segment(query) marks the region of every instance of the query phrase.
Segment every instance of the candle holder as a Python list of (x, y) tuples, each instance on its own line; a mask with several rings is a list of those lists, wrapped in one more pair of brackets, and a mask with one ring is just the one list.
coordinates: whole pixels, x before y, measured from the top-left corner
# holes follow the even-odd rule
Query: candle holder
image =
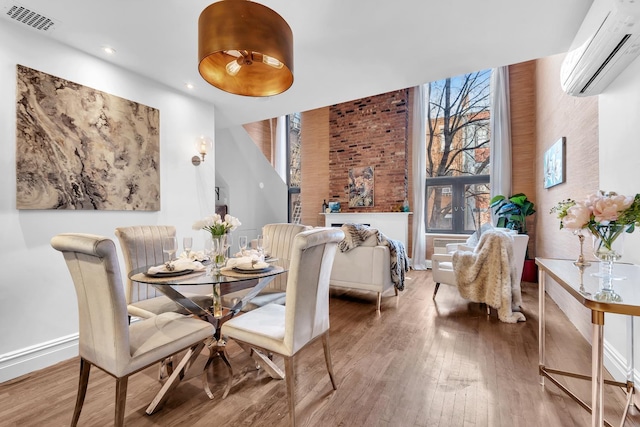
[(577, 266), (578, 267), (586, 267), (591, 265), (591, 262), (587, 261), (585, 261), (583, 253), (583, 246), (585, 237), (582, 234), (581, 230), (578, 230), (573, 233), (578, 236), (580, 243), (580, 253), (577, 259), (573, 264)]

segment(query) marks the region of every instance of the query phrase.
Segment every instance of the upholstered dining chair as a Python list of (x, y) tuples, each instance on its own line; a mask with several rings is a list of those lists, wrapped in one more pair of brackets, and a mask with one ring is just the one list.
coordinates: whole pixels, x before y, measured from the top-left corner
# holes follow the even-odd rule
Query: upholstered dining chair
[[(149, 265), (160, 265), (168, 260), (163, 252), (162, 243), (164, 237), (173, 237), (177, 234), (174, 226), (145, 225), (141, 226), (120, 227), (116, 228), (115, 234), (119, 241), (125, 264), (125, 272), (127, 273), (135, 269)], [(188, 311), (148, 284), (133, 282), (127, 276), (126, 280), (125, 295), (127, 303), (128, 315), (143, 318), (149, 318), (162, 313), (174, 311), (186, 315)], [(212, 300), (211, 296), (189, 294), (185, 295), (206, 306), (210, 306)]]
[(77, 397), (71, 425), (77, 425), (86, 394), (91, 366), (94, 365), (116, 378), (115, 415), (115, 426), (123, 426), (128, 379), (130, 375), (183, 350), (189, 349), (179, 367), (173, 374), (182, 377), (186, 368), (197, 356), (204, 347), (204, 341), (211, 338), (214, 332), (213, 326), (206, 321), (172, 312), (160, 314), (152, 319), (144, 319), (129, 326), (126, 304), (115, 246), (112, 240), (102, 236), (69, 233), (56, 235), (51, 241), (52, 248), (62, 252), (74, 284), (77, 297), (79, 316), (79, 336), (80, 376)]
[[(268, 245), (267, 250), (270, 257), (278, 259), (273, 263), (288, 270), (291, 260), (291, 255), (294, 239), (298, 233), (311, 229), (311, 227), (299, 224), (287, 223), (274, 223), (266, 224), (262, 229), (262, 234), (267, 237)], [(243, 311), (250, 311), (258, 307), (271, 303), (285, 304), (285, 293), (287, 286), (287, 273), (276, 277), (255, 297), (244, 306)], [(233, 306), (233, 300), (242, 298), (248, 291), (239, 291), (223, 296), (223, 305), (228, 306)]]
[(329, 340), (329, 279), (337, 245), (344, 237), (344, 233), (338, 228), (318, 228), (301, 232), (295, 236), (291, 252), (291, 261), (288, 276), (285, 306), (271, 303), (231, 319), (223, 324), (221, 332), (224, 337), (236, 340), (241, 344), (264, 351), (278, 354), (284, 357), (286, 383), (291, 424), (295, 427), (294, 364), (294, 357), (310, 343), (318, 338), (322, 338), (326, 365), (333, 389), (337, 389), (332, 367)]

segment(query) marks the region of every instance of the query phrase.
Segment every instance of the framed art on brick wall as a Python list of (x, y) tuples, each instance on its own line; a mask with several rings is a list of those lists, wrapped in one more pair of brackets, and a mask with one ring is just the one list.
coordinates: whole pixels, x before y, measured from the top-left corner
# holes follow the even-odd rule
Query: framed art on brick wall
[(349, 203), (349, 207), (370, 207), (374, 206), (374, 166), (368, 166), (364, 167), (358, 167), (349, 169), (349, 181), (348, 185)]

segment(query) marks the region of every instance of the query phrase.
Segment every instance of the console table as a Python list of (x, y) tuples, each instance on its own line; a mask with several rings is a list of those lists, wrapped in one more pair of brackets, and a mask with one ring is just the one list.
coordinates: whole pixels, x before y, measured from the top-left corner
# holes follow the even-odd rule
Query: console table
[[(633, 394), (633, 316), (640, 316), (640, 266), (629, 264), (615, 264), (614, 273), (626, 277), (626, 280), (614, 280), (614, 289), (621, 298), (620, 302), (608, 302), (598, 301), (594, 295), (599, 291), (602, 279), (591, 275), (598, 272), (599, 263), (594, 262), (589, 266), (578, 268), (571, 260), (563, 260), (536, 258), (536, 263), (539, 267), (539, 367), (540, 383), (544, 386), (545, 377), (567, 394), (585, 409), (591, 412), (592, 427), (610, 426), (611, 424), (605, 421), (603, 415), (603, 385), (610, 384), (625, 388), (627, 396), (626, 406), (622, 418), (623, 425)], [(545, 281), (547, 276), (551, 277), (567, 292), (584, 306), (591, 310), (592, 328), (592, 375), (588, 376), (549, 368), (545, 364)], [(627, 382), (603, 380), (603, 340), (605, 313), (615, 313), (629, 316), (627, 335), (629, 343), (627, 374)], [(558, 381), (554, 375), (561, 375), (590, 380), (592, 384), (592, 396), (591, 407)]]

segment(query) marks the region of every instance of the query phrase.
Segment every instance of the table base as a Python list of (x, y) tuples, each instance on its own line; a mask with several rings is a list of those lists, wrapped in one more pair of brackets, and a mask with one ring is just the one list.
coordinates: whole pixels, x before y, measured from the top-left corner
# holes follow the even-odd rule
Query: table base
[[(578, 379), (592, 381), (592, 376), (580, 374), (577, 373), (549, 368), (543, 365), (539, 365), (539, 376), (547, 378), (562, 391), (570, 397), (584, 409), (591, 413), (592, 413), (592, 408), (575, 394), (567, 387), (560, 383), (556, 376), (565, 376)], [(603, 379), (604, 384), (616, 386), (625, 389), (625, 393), (627, 397), (626, 402), (625, 409), (622, 416), (620, 426), (623, 426), (630, 406), (631, 405), (634, 392), (634, 384), (632, 381), (622, 382)], [(612, 424), (603, 419), (604, 425), (612, 427)], [(543, 387), (545, 382), (541, 381)]]

